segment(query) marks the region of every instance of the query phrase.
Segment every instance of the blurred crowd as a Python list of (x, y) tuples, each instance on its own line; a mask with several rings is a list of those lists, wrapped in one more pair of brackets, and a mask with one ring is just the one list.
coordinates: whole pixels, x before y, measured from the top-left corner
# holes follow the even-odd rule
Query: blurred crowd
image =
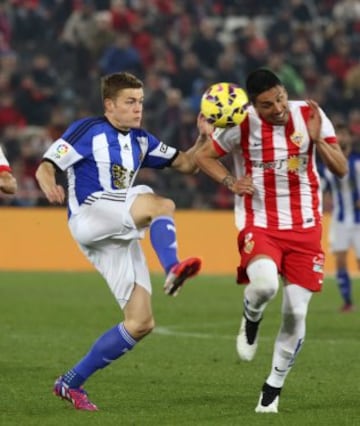
[[(293, 99), (314, 98), (335, 123), (345, 122), (351, 130), (356, 146), (360, 143), (360, 0), (230, 0), (0, 0), (0, 141), (18, 179), (19, 189), (16, 198), (0, 197), (0, 204), (22, 206), (47, 205), (35, 181), (34, 173), (43, 153), (52, 141), (59, 137), (70, 122), (84, 116), (102, 114), (99, 84), (99, 76), (118, 71), (131, 71), (145, 81), (145, 100), (144, 127), (166, 143), (184, 150), (191, 146), (197, 134), (196, 118), (202, 93), (212, 82), (231, 81), (243, 85), (248, 72), (259, 66), (268, 66), (280, 76)], [(143, 170), (137, 182), (151, 185), (156, 192), (172, 197), (179, 208), (233, 208), (233, 197), (224, 187), (215, 183), (200, 173), (194, 176), (181, 176), (169, 171)]]

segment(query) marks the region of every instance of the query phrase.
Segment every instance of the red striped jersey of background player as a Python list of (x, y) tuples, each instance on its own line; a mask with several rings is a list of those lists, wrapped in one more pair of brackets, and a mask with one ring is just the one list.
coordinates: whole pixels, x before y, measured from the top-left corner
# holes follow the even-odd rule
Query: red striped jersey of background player
[(2, 149), (0, 145), (0, 172), (4, 171), (11, 172), (11, 169), (7, 159), (6, 158), (2, 150)]
[[(310, 139), (306, 125), (311, 110), (305, 101), (289, 101), (289, 118), (286, 125), (272, 125), (263, 120), (251, 105), (245, 120), (238, 126), (225, 129), (215, 129), (212, 136), (215, 149), (222, 156), (232, 151), (236, 176), (251, 175), (256, 190), (252, 196), (246, 195), (242, 197), (236, 195), (235, 202), (236, 225), (240, 230), (245, 226), (255, 226), (275, 230), (299, 230), (312, 227), (321, 222), (322, 210), (322, 198), (319, 174), (316, 167), (315, 146)], [(320, 109), (321, 119), (321, 137), (329, 144), (336, 143), (336, 139), (334, 127), (324, 112)]]

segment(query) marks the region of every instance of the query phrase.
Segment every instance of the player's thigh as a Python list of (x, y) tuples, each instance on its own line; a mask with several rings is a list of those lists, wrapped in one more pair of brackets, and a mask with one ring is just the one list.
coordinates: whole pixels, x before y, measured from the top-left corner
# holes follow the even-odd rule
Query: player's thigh
[(354, 226), (352, 233), (352, 245), (354, 249), (356, 257), (360, 262), (360, 224), (358, 224)]
[(139, 227), (144, 227), (148, 226), (154, 218), (161, 216), (173, 216), (175, 211), (175, 203), (171, 199), (163, 197), (153, 193), (149, 193), (145, 194), (141, 194), (137, 196), (132, 204), (130, 211), (132, 217), (135, 223)]
[(329, 236), (329, 242), (331, 253), (347, 251), (350, 247), (352, 243), (353, 238), (352, 237), (352, 228), (350, 228), (343, 223), (335, 221), (331, 221), (329, 232), (328, 238)]
[(280, 266), (281, 258), (281, 248), (273, 237), (264, 229), (253, 227), (247, 227), (238, 234), (238, 247), (241, 258), (241, 266), (246, 267), (250, 261), (257, 257), (268, 257), (274, 260), (278, 267)]
[(311, 232), (307, 232), (294, 234), (294, 239), (288, 241), (288, 247), (282, 261), (282, 274), (286, 283), (290, 283), (297, 284), (311, 291), (320, 291), (322, 287), (324, 272), (324, 264), (325, 258), (324, 253), (321, 247), (321, 227), (315, 228)]
[(150, 276), (146, 261), (139, 240), (124, 241), (108, 239), (97, 243), (91, 247), (80, 245), (80, 247), (86, 256), (104, 278), (121, 309), (124, 309), (131, 298), (136, 283), (144, 289), (150, 297), (152, 290)]
[(276, 241), (265, 229), (253, 227), (247, 227), (238, 233), (238, 246), (240, 257), (240, 265), (237, 269), (237, 283), (245, 283), (249, 282), (246, 270), (247, 266), (256, 258), (265, 257), (272, 259), (275, 263), (279, 271), (281, 267), (281, 259), (282, 255), (281, 248)]
[(69, 222), (69, 226), (73, 236), (80, 244), (87, 245), (110, 238), (127, 240), (135, 238), (142, 238), (144, 234), (144, 229), (138, 227), (135, 223), (130, 212), (132, 205), (138, 196), (144, 194), (152, 194), (152, 189), (144, 185), (140, 185), (132, 188), (128, 192), (126, 198), (121, 199), (111, 194), (105, 193), (90, 204), (84, 204), (81, 206), (78, 214), (70, 218)]

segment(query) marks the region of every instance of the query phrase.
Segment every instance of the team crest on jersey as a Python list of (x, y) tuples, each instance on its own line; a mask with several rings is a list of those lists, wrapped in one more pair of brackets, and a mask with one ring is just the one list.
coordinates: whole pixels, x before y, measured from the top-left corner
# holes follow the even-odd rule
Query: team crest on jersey
[(255, 243), (253, 239), (253, 234), (251, 233), (249, 233), (245, 235), (244, 242), (244, 252), (248, 254), (250, 254), (252, 251), (254, 247)]
[(303, 141), (303, 134), (299, 132), (294, 132), (290, 137), (291, 142), (294, 144), (298, 147), (300, 147)]

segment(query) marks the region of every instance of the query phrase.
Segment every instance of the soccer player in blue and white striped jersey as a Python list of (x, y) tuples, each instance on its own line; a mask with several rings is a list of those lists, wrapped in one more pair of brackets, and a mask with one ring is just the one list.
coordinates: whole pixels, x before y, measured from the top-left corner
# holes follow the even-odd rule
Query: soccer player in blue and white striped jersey
[(336, 128), (337, 139), (348, 161), (349, 172), (342, 178), (338, 178), (325, 168), (322, 174), (325, 180), (325, 190), (331, 194), (332, 204), (332, 213), (329, 237), (330, 247), (335, 257), (336, 265), (336, 276), (339, 289), (343, 301), (342, 312), (348, 312), (353, 310), (352, 289), (352, 285), (347, 263), (347, 255), (350, 248), (354, 249), (357, 260), (358, 268), (360, 271), (360, 154), (352, 151), (352, 136), (347, 126), (343, 124), (338, 124)]
[(194, 153), (204, 141), (199, 137), (192, 148), (184, 153), (160, 141), (154, 136), (141, 128), (144, 95), (142, 82), (131, 74), (124, 72), (102, 77), (101, 87), (105, 116), (85, 118), (72, 123), (64, 134), (49, 147), (35, 175), (42, 190), (51, 203), (64, 203), (65, 191), (56, 181), (56, 170), (66, 171), (68, 180), (68, 214), (70, 231), (84, 254), (104, 277), (123, 312), (124, 320), (99, 337), (85, 357), (58, 379), (54, 386), (54, 394), (71, 402), (77, 409), (93, 411), (98, 409), (88, 398), (82, 386), (85, 381), (98, 370), (104, 368), (133, 348), (135, 344), (152, 331), (154, 322), (151, 305), (151, 285), (149, 272), (139, 241), (149, 226), (152, 244), (166, 273), (165, 294), (176, 295), (186, 279), (197, 274), (201, 266), (201, 259), (194, 257), (179, 262), (177, 251), (177, 243), (174, 219), (175, 203), (171, 200), (154, 194), (151, 188), (145, 185), (133, 186), (140, 167), (158, 168), (171, 167), (183, 173), (194, 173), (197, 169), (194, 160)]

